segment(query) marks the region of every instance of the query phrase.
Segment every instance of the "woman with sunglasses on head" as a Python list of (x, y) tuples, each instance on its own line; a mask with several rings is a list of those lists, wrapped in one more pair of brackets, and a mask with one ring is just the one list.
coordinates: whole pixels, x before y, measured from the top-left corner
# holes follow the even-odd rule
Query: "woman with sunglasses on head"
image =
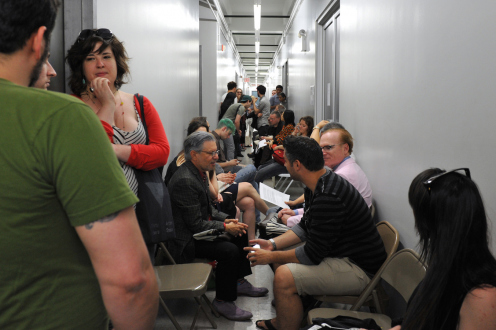
[[(160, 117), (153, 105), (147, 98), (143, 96), (143, 109), (140, 108), (137, 96), (119, 90), (122, 85), (126, 83), (125, 77), (129, 75), (128, 58), (124, 46), (109, 29), (86, 30), (80, 31), (79, 36), (68, 52), (66, 59), (71, 71), (69, 79), (69, 85), (73, 93), (91, 108), (100, 119), (111, 142), (115, 153), (122, 166), (127, 180), (134, 193), (138, 195), (138, 186), (134, 169), (149, 171), (164, 166), (169, 156), (170, 148)], [(146, 145), (146, 132), (142, 120), (142, 110), (145, 116), (149, 141)], [(152, 256), (154, 248), (154, 244), (147, 244)]]
[[(482, 199), (476, 185), (471, 179), (469, 169), (459, 169), (448, 172), (435, 168), (423, 171), (411, 183), (408, 196), (415, 218), (415, 225), (420, 238), (421, 254), (428, 267), (424, 280), (420, 283), (410, 301), (401, 328), (402, 330), (447, 329), (496, 329), (496, 261), (489, 248), (487, 228), (487, 218)], [(458, 172), (464, 170), (466, 175)]]

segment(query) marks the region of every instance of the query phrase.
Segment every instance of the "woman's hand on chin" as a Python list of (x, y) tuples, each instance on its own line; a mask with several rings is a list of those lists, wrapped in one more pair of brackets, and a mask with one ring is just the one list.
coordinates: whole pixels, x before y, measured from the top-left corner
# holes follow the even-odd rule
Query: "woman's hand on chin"
[(116, 108), (114, 95), (110, 87), (110, 81), (106, 78), (97, 77), (91, 82), (90, 86), (93, 90), (93, 95), (97, 98), (101, 105), (101, 107), (96, 113), (99, 118), (107, 122), (112, 125), (114, 125), (114, 113)]

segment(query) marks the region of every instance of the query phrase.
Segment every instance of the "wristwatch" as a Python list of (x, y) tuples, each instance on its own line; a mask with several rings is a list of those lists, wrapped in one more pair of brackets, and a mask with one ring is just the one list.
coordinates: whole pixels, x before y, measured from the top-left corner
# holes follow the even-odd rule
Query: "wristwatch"
[(277, 247), (275, 242), (272, 238), (268, 240), (271, 242), (271, 243), (273, 247), (273, 251), (277, 250)]

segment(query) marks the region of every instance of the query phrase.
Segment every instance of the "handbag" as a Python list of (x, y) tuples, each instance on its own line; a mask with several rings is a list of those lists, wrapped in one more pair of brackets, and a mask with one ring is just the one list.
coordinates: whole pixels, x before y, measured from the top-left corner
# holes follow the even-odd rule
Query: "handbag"
[(281, 165), (285, 166), (284, 165), (285, 162), (284, 157), (284, 149), (283, 149), (274, 150), (274, 151), (272, 156), (275, 161)]
[(211, 229), (205, 231), (194, 234), (193, 237), (195, 240), (212, 241), (231, 241), (233, 237), (231, 234), (215, 229)]
[[(145, 243), (152, 244), (161, 242), (175, 238), (174, 222), (169, 193), (165, 185), (160, 172), (158, 168), (148, 171), (134, 169), (135, 174), (138, 185), (138, 197), (140, 200), (136, 205), (136, 214), (138, 221)], [(141, 118), (146, 135), (146, 144), (149, 145), (149, 140), (143, 104), (143, 95), (135, 94), (139, 102)]]
[(264, 220), (257, 225), (259, 229), (259, 238), (268, 239), (276, 237), (281, 235), (290, 229), (288, 226), (284, 225), (278, 217), (278, 213), (277, 212), (273, 213), (269, 213)]
[(364, 328), (362, 329), (375, 330), (381, 330), (381, 328), (374, 320), (370, 318), (366, 319), (360, 319), (352, 317), (346, 316), (339, 316), (332, 318), (316, 318), (312, 319), (312, 324), (302, 329), (308, 330), (312, 329), (348, 329), (350, 330)]

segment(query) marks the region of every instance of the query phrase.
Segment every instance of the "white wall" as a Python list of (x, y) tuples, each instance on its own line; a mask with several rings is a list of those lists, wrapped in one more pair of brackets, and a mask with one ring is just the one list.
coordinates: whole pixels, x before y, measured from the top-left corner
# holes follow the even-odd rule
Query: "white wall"
[[(238, 72), (238, 76), (241, 75), (241, 69), (239, 64), (235, 56), (232, 48), (227, 42), (223, 34), (220, 32), (220, 43), (225, 46), (225, 51), (218, 51), (217, 62), (217, 99), (219, 103), (224, 100), (221, 100), (221, 96), (227, 91), (227, 82), (234, 81), (239, 85), (237, 86), (242, 88), (239, 81), (236, 81), (236, 72)], [(217, 122), (215, 120), (215, 125)]]
[[(294, 110), (296, 118), (309, 115), (314, 116), (315, 106), (311, 101), (311, 91), (310, 87), (315, 85), (316, 69), (316, 63), (315, 59), (316, 49), (316, 21), (318, 17), (329, 3), (329, 0), (305, 0), (302, 3), (290, 29), (287, 34), (286, 41), (276, 61), (275, 67), (279, 66), (283, 66), (286, 61), (288, 64), (288, 78), (289, 86), (284, 86), (284, 91), (287, 95), (290, 109)], [(298, 32), (302, 29), (306, 30), (308, 50), (307, 52), (301, 52), (302, 41), (298, 36)], [(271, 91), (277, 84), (282, 83), (282, 75), (281, 80), (277, 79), (271, 82)]]
[(214, 124), (218, 121), (219, 100), (220, 95), (217, 92), (217, 41), (218, 23), (215, 21), (206, 21), (200, 20), (200, 43), (202, 46), (202, 108), (203, 116), (207, 117), (208, 122)]
[[(452, 168), (469, 166), (473, 178), (481, 190), (487, 212), (494, 226), (496, 198), (496, 176), (493, 169), (495, 161), (496, 141), (494, 132), (496, 95), (496, 45), (488, 36), (496, 27), (493, 16), (496, 11), (496, 3), (484, 1), (465, 2), (458, 0), (428, 0), (406, 1), (382, 0), (349, 0), (341, 2), (341, 75), (340, 114), (342, 123), (351, 131), (356, 141), (356, 155), (358, 161), (370, 179), (381, 218), (390, 221), (400, 232), (405, 246), (412, 247), (417, 243), (412, 213), (407, 202), (407, 191), (412, 178), (428, 167)], [(492, 234), (496, 242), (495, 227)]]
[(122, 87), (123, 91), (131, 93), (139, 92), (150, 99), (159, 113), (171, 146), (170, 162), (181, 149), (186, 127), (191, 118), (199, 115), (199, 6), (197, 0), (166, 1), (156, 0), (99, 0), (97, 4), (97, 28), (107, 27), (123, 42), (131, 59), (130, 66), (132, 82)]
[[(407, 200), (408, 187), (414, 177), (423, 170), (433, 166), (443, 168), (470, 167), (475, 182), (479, 185), (491, 223), (493, 251), (496, 246), (496, 188), (496, 177), (491, 169), (496, 160), (496, 136), (494, 132), (496, 95), (496, 44), (487, 37), (496, 27), (492, 13), (496, 12), (496, 3), (478, 1), (469, 4), (458, 0), (428, 0), (406, 1), (382, 0), (341, 0), (340, 120), (355, 138), (354, 155), (370, 179), (379, 217), (390, 222), (399, 230), (403, 244), (414, 249), (418, 241), (414, 226), (414, 219)], [(316, 19), (331, 1), (306, 0), (301, 5), (276, 64), (280, 66), (289, 61), (289, 88), (290, 106), (295, 109), (296, 116), (313, 115), (314, 110), (309, 101), (311, 85), (315, 84)], [(298, 48), (302, 41), (296, 36), (299, 29), (307, 29), (309, 52), (303, 53)]]

